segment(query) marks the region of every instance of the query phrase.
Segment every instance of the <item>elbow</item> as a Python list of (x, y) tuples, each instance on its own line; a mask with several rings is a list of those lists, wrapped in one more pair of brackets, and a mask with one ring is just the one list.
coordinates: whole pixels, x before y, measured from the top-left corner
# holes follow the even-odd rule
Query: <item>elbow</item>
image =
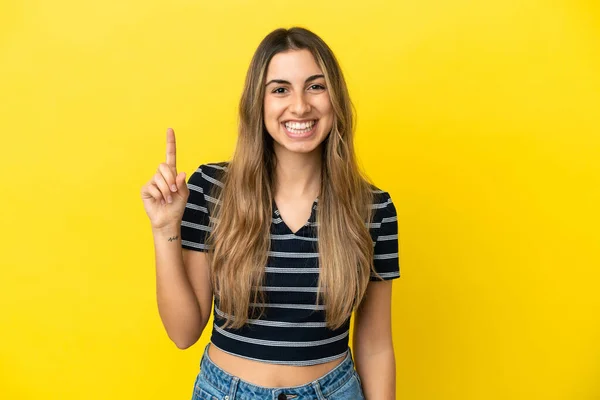
[(192, 345), (196, 343), (196, 341), (173, 341), (178, 349), (183, 350), (184, 350), (192, 346)]
[(198, 336), (194, 335), (193, 337), (180, 337), (176, 338), (170, 337), (171, 341), (175, 344), (178, 349), (183, 350), (184, 350), (192, 346), (196, 343), (199, 338), (199, 334)]
[(190, 335), (183, 335), (173, 336), (169, 335), (169, 337), (174, 344), (175, 344), (178, 349), (184, 350), (192, 346), (197, 342), (201, 335), (202, 332)]
[[(195, 344), (199, 340), (204, 330), (203, 328), (190, 333), (189, 331), (187, 335), (181, 335), (173, 336), (169, 335), (169, 337), (173, 343), (178, 347), (176, 348), (183, 350), (187, 349)], [(203, 323), (203, 327), (206, 325)]]

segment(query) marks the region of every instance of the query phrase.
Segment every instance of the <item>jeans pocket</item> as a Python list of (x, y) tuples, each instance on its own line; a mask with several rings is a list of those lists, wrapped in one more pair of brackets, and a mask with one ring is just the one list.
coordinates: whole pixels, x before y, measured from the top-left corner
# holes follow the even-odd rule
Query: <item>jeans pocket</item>
[(225, 395), (208, 382), (200, 372), (197, 378), (194, 387), (194, 394), (192, 400), (219, 400), (223, 399)]
[(220, 400), (219, 398), (214, 396), (200, 388), (196, 388), (194, 391), (194, 395), (192, 399), (193, 400)]
[(327, 396), (326, 400), (364, 400), (364, 397), (359, 380), (355, 373), (350, 375), (346, 381), (342, 385)]

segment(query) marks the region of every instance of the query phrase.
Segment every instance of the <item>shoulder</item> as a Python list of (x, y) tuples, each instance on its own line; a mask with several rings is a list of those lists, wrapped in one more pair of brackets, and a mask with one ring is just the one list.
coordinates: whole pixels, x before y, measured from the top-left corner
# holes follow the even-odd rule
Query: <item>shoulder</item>
[(373, 199), (372, 204), (374, 209), (379, 209), (384, 208), (389, 205), (393, 203), (391, 196), (389, 192), (374, 185), (370, 184), (371, 191), (373, 194)]
[(213, 162), (200, 164), (194, 172), (190, 176), (188, 182), (188, 186), (193, 185), (203, 189), (202, 192), (215, 185), (221, 187), (223, 186), (224, 176), (228, 168), (229, 162), (225, 161)]
[(381, 222), (386, 218), (392, 218), (396, 216), (396, 211), (394, 203), (391, 196), (389, 192), (376, 186), (371, 184), (370, 186), (373, 194), (372, 206), (371, 207), (373, 210), (373, 222)]
[(229, 162), (227, 161), (217, 162), (205, 163), (200, 165), (195, 172), (199, 172), (204, 178), (209, 177), (215, 178), (218, 177), (222, 177), (224, 173), (228, 170)]

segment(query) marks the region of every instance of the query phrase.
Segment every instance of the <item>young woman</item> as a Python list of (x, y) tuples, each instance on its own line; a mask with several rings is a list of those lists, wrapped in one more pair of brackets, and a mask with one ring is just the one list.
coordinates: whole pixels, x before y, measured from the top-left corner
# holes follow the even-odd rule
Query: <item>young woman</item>
[[(353, 111), (342, 72), (331, 50), (317, 35), (303, 28), (277, 29), (265, 37), (254, 54), (248, 71), (239, 111), (239, 135), (232, 161), (202, 164), (185, 182), (185, 173), (176, 173), (174, 131), (167, 130), (167, 159), (141, 191), (144, 205), (151, 222), (155, 246), (158, 310), (169, 337), (181, 350), (196, 343), (210, 318), (214, 298), (214, 319), (211, 340), (204, 350), (192, 399), (332, 399), (356, 399), (383, 400), (395, 398), (395, 365), (391, 329), (391, 307), (392, 279), (399, 277), (397, 224), (396, 211), (389, 194), (372, 185), (359, 171), (353, 145)], [(348, 345), (351, 311), (355, 311), (352, 353)]]

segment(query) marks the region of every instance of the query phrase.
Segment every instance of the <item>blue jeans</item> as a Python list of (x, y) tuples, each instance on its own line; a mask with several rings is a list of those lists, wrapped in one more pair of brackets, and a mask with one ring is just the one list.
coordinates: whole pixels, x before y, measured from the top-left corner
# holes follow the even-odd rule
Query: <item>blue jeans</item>
[(208, 354), (209, 343), (206, 347), (200, 363), (200, 372), (196, 378), (192, 400), (304, 400), (364, 400), (360, 379), (355, 369), (350, 348), (343, 361), (326, 374), (305, 385), (290, 387), (265, 387), (254, 385), (226, 372), (213, 363)]

